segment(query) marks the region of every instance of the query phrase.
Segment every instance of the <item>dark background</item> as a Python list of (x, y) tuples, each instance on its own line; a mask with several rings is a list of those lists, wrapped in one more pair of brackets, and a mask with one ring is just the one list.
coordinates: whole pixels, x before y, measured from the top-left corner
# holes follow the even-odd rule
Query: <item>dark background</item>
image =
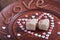
[(0, 11), (5, 7), (11, 3), (12, 3), (17, 0), (0, 0)]

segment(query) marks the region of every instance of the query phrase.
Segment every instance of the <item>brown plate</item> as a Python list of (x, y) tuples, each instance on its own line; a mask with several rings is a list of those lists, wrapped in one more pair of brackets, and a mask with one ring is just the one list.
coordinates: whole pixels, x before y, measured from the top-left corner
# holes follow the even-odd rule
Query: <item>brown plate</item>
[[(55, 38), (57, 38), (58, 37), (56, 33), (57, 33), (58, 30), (58, 24), (57, 24), (57, 21), (59, 21), (58, 17), (55, 16), (54, 13), (56, 13), (56, 12), (54, 12), (50, 10), (46, 10), (46, 9), (31, 9), (31, 10), (27, 10), (28, 11), (21, 12), (14, 16), (10, 22), (8, 29), (9, 29), (9, 34), (12, 36), (11, 38), (14, 38), (14, 39), (19, 39), (19, 40), (37, 40), (38, 39), (38, 40), (47, 40), (47, 38), (46, 38), (47, 36), (46, 36), (48, 34), (48, 32), (51, 32), (50, 36), (48, 37), (48, 40), (57, 40)], [(51, 28), (51, 24), (50, 24), (49, 30), (45, 31), (37, 29), (36, 31), (30, 31), (31, 33), (29, 33), (29, 30), (27, 30), (27, 32), (25, 31), (26, 29), (24, 29), (26, 26), (25, 26), (26, 24), (22, 24), (22, 22), (25, 22), (25, 21), (23, 21), (23, 19), (25, 20), (25, 19), (32, 19), (32, 16), (35, 16), (35, 18), (39, 18), (39, 16), (41, 16), (42, 14), (47, 13), (48, 16), (47, 17), (50, 20), (50, 23), (51, 23), (51, 20), (53, 20), (53, 18), (51, 19), (50, 17), (51, 17), (52, 14), (52, 17), (54, 17), (54, 26), (53, 28), (52, 31), (50, 31)], [(45, 15), (41, 17), (41, 19), (47, 19), (44, 17)], [(18, 21), (19, 18), (21, 20), (21, 22), (17, 24), (17, 22), (20, 22)], [(20, 26), (21, 24), (23, 25), (23, 28), (20, 28)], [(40, 38), (39, 35), (41, 34), (42, 36)], [(38, 16), (36, 16), (36, 13), (38, 13)], [(25, 15), (28, 15), (28, 17), (25, 17)], [(43, 35), (44, 32), (47, 34)], [(34, 35), (37, 34), (38, 36)], [(17, 35), (20, 34), (20, 36)], [(45, 36), (45, 37), (42, 37), (42, 36)], [(32, 32), (34, 33), (32, 34)], [(20, 24), (18, 25), (18, 24)], [(58, 13), (57, 13), (58, 14)], [(49, 14), (49, 15), (48, 14)], [(38, 25), (37, 25), (38, 26)], [(57, 27), (56, 26), (57, 26)]]
[[(14, 25), (11, 25), (14, 24), (14, 22), (17, 22), (15, 20), (17, 20), (18, 19), (17, 16), (21, 18), (20, 15), (23, 15), (23, 18), (25, 14), (25, 11), (28, 12), (26, 14), (28, 13), (28, 15), (30, 14), (31, 15), (31, 14), (36, 14), (31, 11), (34, 11), (34, 12), (40, 12), (40, 14), (43, 14), (45, 11), (46, 13), (51, 13), (51, 15), (53, 15), (54, 18), (55, 18), (55, 21), (56, 21), (55, 25), (56, 24), (56, 26), (59, 26), (55, 28), (54, 26), (55, 29), (53, 29), (54, 31), (52, 32), (53, 34), (56, 35), (56, 36), (53, 37), (53, 35), (51, 34), (51, 38), (49, 38), (49, 40), (51, 39), (51, 40), (56, 39), (56, 40), (59, 40), (60, 36), (57, 35), (57, 32), (59, 32), (60, 29), (59, 29), (60, 27), (59, 27), (60, 25), (57, 22), (59, 22), (60, 19), (60, 6), (59, 6), (59, 3), (55, 1), (52, 0), (41, 0), (39, 1), (39, 0), (32, 0), (30, 1), (30, 0), (27, 0), (25, 1), (25, 0), (19, 0), (14, 2), (14, 3), (9, 4), (7, 7), (6, 7), (0, 12), (0, 34), (1, 34), (1, 38), (2, 40), (8, 40), (9, 38), (6, 36), (9, 35), (10, 33), (9, 33), (9, 30), (16, 30), (16, 29), (14, 29)], [(23, 40), (28, 38), (28, 40), (29, 40), (29, 38), (31, 38), (30, 40), (33, 40), (32, 38), (35, 38), (35, 36), (33, 37), (28, 36), (26, 38), (25, 37), (23, 38), (24, 35), (27, 35), (27, 34), (25, 34), (22, 36), (21, 40)], [(11, 32), (11, 34), (13, 35), (13, 37), (16, 36), (16, 32), (13, 31), (13, 32)], [(13, 26), (13, 28), (8, 29), (10, 27), (9, 25)], [(2, 26), (6, 27), (6, 29), (2, 29)], [(12, 23), (12, 24), (11, 24), (11, 20), (14, 20)], [(45, 40), (45, 39), (41, 39), (41, 40)], [(37, 39), (40, 40), (40, 38)], [(13, 17), (14, 19), (12, 19)], [(16, 37), (18, 39), (18, 37)], [(11, 38), (13, 40), (14, 38), (13, 39)], [(36, 40), (36, 39), (33, 39)], [(29, 4), (27, 5), (27, 4)], [(58, 29), (56, 30), (56, 29)], [(28, 35), (30, 35), (28, 34)], [(6, 38), (4, 39), (4, 38)], [(20, 12), (20, 13), (19, 13)], [(18, 15), (19, 15), (19, 16)], [(16, 16), (16, 17), (15, 16)], [(16, 27), (15, 27), (16, 28)], [(23, 32), (24, 33), (24, 32)], [(14, 33), (14, 34), (13, 34)], [(57, 37), (56, 36), (57, 36)], [(56, 37), (56, 38), (55, 37)]]

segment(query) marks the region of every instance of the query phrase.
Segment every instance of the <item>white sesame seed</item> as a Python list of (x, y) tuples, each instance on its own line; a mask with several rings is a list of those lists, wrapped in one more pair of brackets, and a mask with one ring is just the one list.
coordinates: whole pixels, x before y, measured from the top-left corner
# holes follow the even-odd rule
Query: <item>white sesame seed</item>
[(47, 13), (44, 13), (45, 16)]
[(31, 34), (34, 34), (34, 32), (31, 32)]
[(54, 25), (50, 25), (53, 27), (54, 27)]
[(25, 30), (25, 28), (21, 28), (21, 30)]
[(28, 33), (31, 33), (31, 31), (28, 31)]
[(52, 16), (51, 19), (54, 19)]
[(22, 35), (18, 33), (17, 36), (21, 36)]
[(17, 19), (20, 21), (21, 21), (21, 19)]
[(22, 18), (22, 22), (23, 21), (26, 19)]
[(51, 34), (51, 32), (48, 32), (48, 34)]
[(43, 38), (45, 38), (45, 36), (40, 36)]
[(60, 32), (57, 32), (58, 35), (60, 35)]
[(7, 35), (8, 38), (12, 37), (10, 36), (12, 35)]
[(38, 15), (38, 13), (35, 14)]
[(43, 34), (44, 35), (46, 35), (45, 31)]
[(25, 22), (21, 22), (24, 24), (25, 24)]
[(33, 35), (38, 36), (37, 32), (36, 34)]
[(51, 14), (47, 13), (48, 16)]
[(47, 16), (44, 16), (44, 18), (47, 18)]
[(21, 26), (22, 24), (21, 23), (17, 24)]
[(47, 37), (49, 37), (49, 34), (46, 34)]
[(24, 30), (24, 32), (27, 32), (27, 30)]
[(54, 20), (51, 20), (51, 22), (54, 22)]
[(57, 23), (60, 24), (60, 22)]
[(21, 22), (17, 21), (18, 24)]
[(38, 36), (39, 37), (41, 37), (40, 33)]
[(45, 39), (48, 39), (48, 37), (45, 37)]
[(54, 25), (54, 23), (50, 23), (53, 25)]
[(26, 22), (28, 19), (25, 19)]
[(28, 15), (25, 15), (25, 17), (28, 17)]
[(50, 18), (53, 16), (49, 15)]
[(53, 29), (53, 27), (50, 27), (50, 29)]
[(49, 32), (53, 31), (51, 30), (53, 29), (49, 29)]
[(2, 25), (2, 29), (6, 30), (5, 29), (7, 28), (3, 26)]
[(21, 28), (23, 28), (22, 24), (20, 27)]
[(32, 16), (32, 18), (35, 18), (35, 16)]

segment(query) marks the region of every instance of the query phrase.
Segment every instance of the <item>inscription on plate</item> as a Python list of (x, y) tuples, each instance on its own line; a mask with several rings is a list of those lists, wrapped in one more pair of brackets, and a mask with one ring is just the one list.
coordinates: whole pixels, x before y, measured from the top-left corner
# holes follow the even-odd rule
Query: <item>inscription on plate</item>
[[(46, 2), (43, 0), (37, 0), (35, 4), (36, 7), (41, 8), (46, 6), (48, 5), (42, 5)], [(34, 0), (30, 0), (28, 4), (24, 1), (22, 2), (24, 6), (28, 9), (30, 9), (32, 4), (36, 1)]]

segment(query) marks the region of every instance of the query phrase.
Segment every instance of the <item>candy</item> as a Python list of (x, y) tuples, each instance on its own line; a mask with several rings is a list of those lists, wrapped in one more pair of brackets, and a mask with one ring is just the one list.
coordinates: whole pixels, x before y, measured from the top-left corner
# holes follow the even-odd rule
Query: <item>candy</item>
[(22, 35), (18, 33), (17, 36), (21, 36)]
[(30, 21), (26, 21), (26, 29), (29, 30), (36, 30), (36, 26), (38, 19), (31, 19)]
[(48, 30), (49, 26), (49, 19), (42, 19), (44, 20), (40, 20), (38, 24), (38, 28), (42, 30)]

